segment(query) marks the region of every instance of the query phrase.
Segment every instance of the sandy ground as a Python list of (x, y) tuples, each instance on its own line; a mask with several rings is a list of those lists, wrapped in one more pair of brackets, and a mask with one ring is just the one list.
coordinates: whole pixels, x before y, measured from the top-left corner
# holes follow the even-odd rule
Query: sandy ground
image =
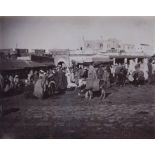
[(4, 114), (0, 118), (0, 138), (155, 138), (155, 85), (146, 85), (139, 87), (130, 86), (120, 87), (122, 88), (116, 87), (110, 88), (107, 92), (107, 99), (102, 103), (98, 97), (94, 97), (90, 102), (86, 101), (83, 97), (79, 97), (76, 91), (68, 91), (63, 95), (57, 95), (53, 97), (46, 99), (42, 100), (38, 100), (33, 98), (25, 98), (24, 94), (14, 96), (0, 99), (0, 102), (3, 103), (4, 110)]

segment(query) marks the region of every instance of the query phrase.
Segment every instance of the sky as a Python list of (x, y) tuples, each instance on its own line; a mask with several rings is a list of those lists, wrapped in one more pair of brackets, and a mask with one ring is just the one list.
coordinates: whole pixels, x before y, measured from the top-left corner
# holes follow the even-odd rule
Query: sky
[(102, 38), (104, 39), (115, 38), (122, 41), (124, 43), (128, 43), (137, 44), (144, 43), (151, 44), (153, 47), (155, 44), (155, 17), (5, 17), (1, 17), (0, 22), (2, 22), (2, 38), (3, 48), (16, 48), (14, 47), (23, 48), (40, 48), (49, 49), (56, 48), (61, 49), (63, 48), (76, 49), (83, 45), (83, 38), (86, 40), (94, 40)]

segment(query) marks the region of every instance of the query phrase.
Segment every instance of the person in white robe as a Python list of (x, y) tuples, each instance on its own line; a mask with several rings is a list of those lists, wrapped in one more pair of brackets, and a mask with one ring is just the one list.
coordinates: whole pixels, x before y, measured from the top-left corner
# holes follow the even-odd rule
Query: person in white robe
[(155, 61), (153, 61), (152, 64), (152, 74), (155, 75)]
[(71, 81), (71, 77), (72, 75), (68, 67), (67, 67), (66, 71), (67, 83), (67, 88), (70, 88), (77, 87), (77, 85)]
[(45, 83), (44, 78), (44, 74), (39, 74), (39, 78), (36, 82), (34, 86), (34, 90), (33, 95), (39, 99), (43, 98), (44, 92), (44, 81)]
[(134, 78), (133, 77), (133, 73), (135, 70), (135, 65), (136, 65), (134, 61), (133, 60), (129, 60), (128, 73), (128, 80), (131, 82), (133, 82)]
[(144, 73), (144, 76), (145, 80), (148, 80), (148, 64), (147, 59), (144, 59), (142, 63), (140, 65), (140, 71), (141, 69)]

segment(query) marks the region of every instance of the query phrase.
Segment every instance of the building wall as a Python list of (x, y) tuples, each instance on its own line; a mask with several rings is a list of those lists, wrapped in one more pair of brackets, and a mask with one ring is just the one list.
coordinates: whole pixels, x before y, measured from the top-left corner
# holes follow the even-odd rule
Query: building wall
[(91, 62), (92, 61), (92, 57), (95, 55), (70, 55), (70, 65), (72, 62), (73, 61), (80, 63), (87, 62)]
[(125, 52), (130, 54), (131, 53), (135, 52), (136, 54), (136, 51), (137, 53), (136, 48), (134, 44), (122, 44), (122, 50), (126, 51)]
[(153, 47), (147, 44), (139, 44), (137, 45), (136, 46), (136, 51), (142, 53), (148, 54), (148, 56), (151, 52), (151, 55), (153, 51)]
[(88, 40), (84, 41), (84, 48), (85, 50), (89, 49), (98, 50), (102, 50), (103, 52), (107, 52), (109, 50), (113, 49), (120, 50), (121, 48), (121, 44), (119, 40), (115, 39), (111, 39), (105, 40), (101, 39), (99, 40)]
[(84, 41), (84, 47), (85, 51), (87, 49), (93, 49), (95, 50), (98, 49), (96, 50), (101, 49), (103, 48), (103, 41), (101, 40), (88, 40)]
[(54, 57), (54, 61), (55, 65), (58, 65), (59, 62), (65, 62), (63, 63), (67, 66), (70, 66), (69, 57), (69, 55), (55, 55)]
[(53, 54), (54, 60), (55, 65), (56, 65), (60, 62), (64, 62), (66, 66), (70, 66), (72, 65), (72, 61), (74, 61), (78, 63), (89, 62), (93, 61), (92, 60), (92, 58), (95, 54), (88, 53), (90, 54), (88, 54), (82, 51), (78, 50), (74, 50), (72, 51), (66, 52), (68, 51), (61, 53), (63, 52), (58, 51), (60, 52), (57, 51), (57, 53)]

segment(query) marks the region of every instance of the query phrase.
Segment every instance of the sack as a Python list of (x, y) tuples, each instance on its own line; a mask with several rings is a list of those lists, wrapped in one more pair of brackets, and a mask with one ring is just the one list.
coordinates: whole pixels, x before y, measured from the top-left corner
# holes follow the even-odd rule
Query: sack
[(130, 82), (134, 81), (134, 79), (132, 75), (129, 75), (128, 78)]

